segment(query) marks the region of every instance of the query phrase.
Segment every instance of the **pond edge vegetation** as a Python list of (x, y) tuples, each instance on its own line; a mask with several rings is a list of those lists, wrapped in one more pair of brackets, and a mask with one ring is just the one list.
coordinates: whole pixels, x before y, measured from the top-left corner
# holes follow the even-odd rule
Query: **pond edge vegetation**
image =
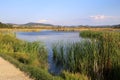
[[(88, 78), (88, 80), (119, 80), (120, 78), (120, 32), (101, 31), (82, 31), (84, 32), (80, 32), (80, 36), (87, 39), (88, 40), (80, 41), (82, 42), (72, 43), (66, 44), (58, 43), (53, 46), (53, 60), (55, 61), (56, 65), (63, 65), (63, 69), (68, 72), (73, 73), (79, 73), (81, 75), (86, 75)], [(74, 80), (79, 80), (75, 78), (74, 76)]]

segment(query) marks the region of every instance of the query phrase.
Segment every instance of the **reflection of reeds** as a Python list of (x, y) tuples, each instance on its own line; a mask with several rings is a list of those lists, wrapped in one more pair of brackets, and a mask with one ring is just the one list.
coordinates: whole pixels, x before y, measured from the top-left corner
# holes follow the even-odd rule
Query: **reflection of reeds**
[[(82, 74), (84, 74), (88, 76), (93, 80), (99, 79), (100, 80), (119, 80), (120, 78), (120, 44), (119, 45), (120, 39), (120, 33), (118, 32), (101, 32), (85, 31), (86, 32), (81, 32), (82, 36), (86, 37), (91, 38), (91, 40), (81, 41), (83, 42), (72, 43), (61, 45), (57, 45), (54, 47), (53, 48), (53, 53), (54, 59), (56, 62), (57, 63), (62, 63), (64, 69), (74, 73), (78, 72)], [(118, 71), (116, 70), (117, 68), (118, 70)]]

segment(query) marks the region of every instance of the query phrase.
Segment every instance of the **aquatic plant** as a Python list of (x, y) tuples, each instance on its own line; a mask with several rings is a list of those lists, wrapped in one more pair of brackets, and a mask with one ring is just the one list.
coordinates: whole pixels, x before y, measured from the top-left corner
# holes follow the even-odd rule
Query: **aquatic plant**
[[(53, 47), (53, 53), (54, 59), (57, 64), (56, 65), (59, 63), (61, 64), (62, 63), (64, 69), (70, 72), (74, 73), (78, 72), (78, 73), (86, 75), (92, 80), (116, 80), (120, 79), (120, 45), (120, 33), (118, 32), (101, 32), (85, 31), (80, 33), (83, 37), (90, 38), (90, 39), (80, 42), (75, 43), (71, 43), (62, 45), (62, 46), (58, 44), (56, 47)], [(64, 51), (63, 49), (64, 46)]]

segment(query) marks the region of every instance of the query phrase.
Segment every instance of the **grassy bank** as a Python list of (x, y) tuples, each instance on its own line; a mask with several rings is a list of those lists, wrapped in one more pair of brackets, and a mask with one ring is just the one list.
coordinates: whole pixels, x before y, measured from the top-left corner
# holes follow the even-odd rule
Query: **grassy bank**
[(47, 53), (45, 47), (41, 44), (43, 43), (37, 42), (28, 42), (19, 40), (15, 38), (15, 35), (9, 34), (5, 33), (7, 34), (0, 34), (0, 53), (6, 54), (11, 56), (12, 57), (16, 59), (20, 62), (28, 65), (32, 65), (36, 66), (45, 67), (47, 66)]
[(0, 56), (7, 60), (13, 64), (21, 70), (28, 74), (31, 77), (36, 80), (53, 80), (57, 78), (58, 80), (62, 80), (60, 79), (62, 78), (53, 76), (52, 75), (48, 73), (47, 55), (47, 52), (44, 46), (41, 42), (28, 42), (17, 39), (14, 34), (6, 33), (0, 33)]
[[(88, 31), (84, 31), (80, 33), (81, 36), (85, 38), (89, 38), (89, 39), (84, 41), (75, 43), (63, 44), (61, 43), (53, 46), (53, 59), (56, 63), (56, 65), (63, 65), (64, 70), (68, 72), (68, 74), (74, 74), (78, 73), (80, 75), (85, 75), (84, 78), (87, 77), (87, 79), (92, 80), (119, 80), (120, 78), (120, 33), (118, 32), (100, 32)], [(80, 76), (79, 79), (83, 80)], [(75, 80), (78, 80), (76, 76)]]

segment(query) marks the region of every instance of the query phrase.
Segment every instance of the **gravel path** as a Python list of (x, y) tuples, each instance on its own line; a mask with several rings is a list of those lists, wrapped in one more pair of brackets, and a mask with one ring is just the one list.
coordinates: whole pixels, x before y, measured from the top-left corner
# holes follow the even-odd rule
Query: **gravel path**
[(0, 56), (0, 80), (33, 80), (31, 79), (17, 68), (13, 65), (7, 61), (6, 61), (2, 58)]

